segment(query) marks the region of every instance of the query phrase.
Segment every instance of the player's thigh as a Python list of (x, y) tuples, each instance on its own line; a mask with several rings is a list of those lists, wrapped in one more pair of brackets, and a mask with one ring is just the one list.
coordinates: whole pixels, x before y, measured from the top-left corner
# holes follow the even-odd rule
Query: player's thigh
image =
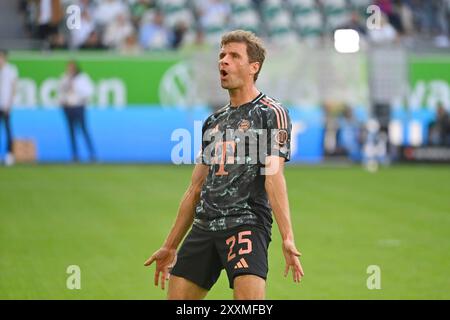
[(181, 277), (171, 275), (169, 279), (169, 285), (167, 299), (170, 300), (198, 300), (202, 299), (206, 296), (208, 292), (206, 289), (202, 288), (193, 282)]
[(255, 275), (241, 275), (234, 278), (234, 300), (261, 300), (265, 299), (266, 283), (265, 279)]

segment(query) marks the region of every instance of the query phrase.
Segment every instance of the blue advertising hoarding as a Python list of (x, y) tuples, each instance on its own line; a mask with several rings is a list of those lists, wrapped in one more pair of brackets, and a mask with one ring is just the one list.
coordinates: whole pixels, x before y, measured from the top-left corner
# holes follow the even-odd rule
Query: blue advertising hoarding
[[(181, 161), (192, 163), (200, 147), (201, 139), (201, 124), (211, 112), (202, 108), (191, 110), (152, 107), (154, 108), (130, 107), (122, 109), (107, 109), (87, 108), (87, 122), (99, 162), (173, 163), (173, 155)], [(65, 162), (71, 160), (71, 155), (68, 131), (62, 109), (15, 109), (12, 113), (12, 128), (15, 139), (21, 139), (32, 140), (36, 146), (38, 162)], [(322, 141), (323, 129), (322, 112), (316, 108), (308, 110), (291, 109), (290, 114), (293, 126), (292, 139), (292, 162), (303, 162), (314, 163), (322, 161)], [(82, 135), (78, 133), (77, 138), (81, 161), (87, 160), (88, 156), (86, 145)], [(190, 146), (189, 155), (178, 154), (179, 145)], [(0, 148), (2, 155), (5, 151), (4, 133), (0, 138)]]

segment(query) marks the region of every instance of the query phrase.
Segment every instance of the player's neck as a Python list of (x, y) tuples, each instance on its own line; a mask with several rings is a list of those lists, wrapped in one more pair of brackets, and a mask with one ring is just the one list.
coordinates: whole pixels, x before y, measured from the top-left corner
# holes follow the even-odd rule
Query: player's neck
[(230, 101), (230, 105), (233, 107), (238, 107), (249, 102), (250, 102), (256, 98), (260, 93), (254, 85), (253, 85), (249, 88), (241, 88), (229, 90)]

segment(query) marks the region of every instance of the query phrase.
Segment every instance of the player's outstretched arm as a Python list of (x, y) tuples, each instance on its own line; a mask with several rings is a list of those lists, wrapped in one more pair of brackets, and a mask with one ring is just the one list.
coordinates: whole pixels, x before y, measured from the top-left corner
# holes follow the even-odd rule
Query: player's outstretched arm
[(271, 173), (265, 176), (265, 188), (279, 228), (283, 243), (282, 246), (283, 253), (286, 261), (284, 276), (288, 275), (290, 268), (292, 271), (294, 282), (300, 282), (304, 274), (299, 258), (301, 255), (295, 245), (290, 215), (286, 183), (284, 175), (284, 158), (277, 156), (269, 156), (266, 160), (267, 165), (270, 167), (267, 172)]
[(154, 283), (157, 287), (161, 283), (161, 288), (165, 290), (165, 283), (169, 275), (169, 269), (176, 263), (176, 251), (180, 243), (186, 234), (193, 222), (195, 209), (200, 197), (201, 188), (208, 173), (209, 167), (203, 164), (197, 164), (194, 168), (190, 184), (181, 201), (176, 219), (162, 247), (153, 254), (144, 264), (145, 266), (149, 266), (156, 261), (156, 267), (154, 279)]

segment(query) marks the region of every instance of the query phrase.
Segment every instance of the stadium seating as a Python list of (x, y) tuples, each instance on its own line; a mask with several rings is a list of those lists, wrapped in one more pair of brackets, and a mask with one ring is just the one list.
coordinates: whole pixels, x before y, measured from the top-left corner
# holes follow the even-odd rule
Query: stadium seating
[(367, 14), (367, 7), (371, 5), (373, 2), (370, 0), (348, 0), (348, 3), (351, 10), (355, 10), (359, 12), (361, 15), (362, 16), (366, 16)]
[(238, 15), (244, 12), (246, 12), (252, 10), (253, 10), (251, 0), (231, 0), (230, 2), (233, 16), (234, 15)]
[(289, 3), (293, 14), (295, 15), (293, 16), (299, 16), (309, 14), (314, 11), (317, 10), (315, 0), (288, 0)]
[[(140, 32), (139, 27), (144, 19), (148, 22), (151, 15), (148, 11), (159, 10), (164, 16), (164, 27), (169, 30), (169, 34), (176, 29), (183, 44), (189, 44), (201, 30), (207, 44), (216, 45), (224, 32), (236, 28), (245, 29), (255, 32), (259, 36), (272, 42), (285, 43), (291, 41), (304, 41), (315, 40), (332, 35), (334, 30), (351, 22), (351, 15), (356, 10), (361, 17), (368, 17), (367, 8), (374, 2), (369, 0), (222, 0), (151, 0), (141, 3), (136, 0), (114, 0), (111, 8), (123, 7), (122, 13), (139, 12), (132, 15), (135, 34)], [(27, 9), (24, 13), (27, 21), (30, 35), (38, 40), (36, 22), (37, 2), (29, 1)], [(62, 39), (61, 43), (57, 43), (55, 47), (62, 49), (70, 47), (70, 38), (62, 23), (59, 28), (59, 35), (53, 39), (45, 39), (49, 43), (55, 39)], [(106, 0), (92, 0), (87, 8), (94, 18), (99, 11), (112, 13), (106, 8)], [(106, 25), (111, 19), (105, 21), (96, 19), (95, 24), (95, 31), (99, 33), (97, 38), (101, 39)], [(411, 20), (410, 25), (418, 24), (409, 28), (411, 32), (421, 32), (422, 18)], [(61, 0), (63, 7), (73, 4), (80, 4), (82, 0)], [(419, 16), (420, 6), (407, 5), (414, 11), (414, 16)], [(445, 13), (440, 17), (440, 21), (446, 17)], [(444, 37), (448, 37), (447, 33), (443, 31)], [(182, 24), (182, 33), (178, 32)]]
[(323, 2), (323, 10), (326, 23), (326, 31), (331, 32), (341, 25), (345, 24), (348, 19), (348, 11), (345, 0), (328, 0)]
[(271, 42), (279, 44), (288, 44), (298, 40), (292, 26), (292, 15), (288, 11), (283, 5), (282, 1), (278, 0), (268, 0), (264, 2), (262, 10), (263, 17), (267, 28), (268, 37), (269, 35)]
[(259, 17), (256, 11), (252, 9), (244, 11), (243, 11), (238, 14), (233, 14), (231, 18), (231, 25), (232, 29), (243, 29), (251, 31), (255, 33), (259, 34)]
[(290, 5), (293, 13), (294, 26), (299, 35), (303, 39), (315, 39), (322, 35), (324, 31), (323, 25), (323, 18), (319, 8), (314, 0), (289, 0)]

